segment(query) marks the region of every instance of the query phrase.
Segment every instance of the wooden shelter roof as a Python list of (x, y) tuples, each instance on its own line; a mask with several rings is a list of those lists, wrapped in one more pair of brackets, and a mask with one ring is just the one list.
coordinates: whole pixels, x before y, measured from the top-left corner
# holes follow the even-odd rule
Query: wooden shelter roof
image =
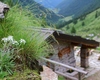
[(72, 43), (73, 45), (78, 46), (82, 46), (90, 48), (95, 48), (99, 46), (99, 42), (98, 42), (94, 40), (90, 40), (83, 38), (79, 36), (66, 34), (61, 31), (49, 29), (47, 28), (44, 28), (40, 29), (33, 29), (35, 30), (41, 33), (39, 34), (41, 35), (45, 38), (43, 39), (47, 39), (47, 38), (51, 36), (49, 35), (53, 35), (54, 36), (56, 40), (61, 40)]
[(95, 48), (99, 46), (99, 42), (93, 40), (89, 40), (81, 37), (79, 36), (75, 36), (66, 34), (59, 32), (55, 31), (53, 34), (56, 39), (65, 41), (70, 42), (77, 46), (82, 46), (90, 48)]

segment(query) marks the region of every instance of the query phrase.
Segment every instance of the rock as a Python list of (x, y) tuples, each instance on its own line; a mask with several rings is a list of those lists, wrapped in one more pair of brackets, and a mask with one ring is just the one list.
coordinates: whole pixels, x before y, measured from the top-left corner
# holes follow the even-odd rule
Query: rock
[(41, 80), (58, 80), (58, 76), (55, 72), (51, 71), (53, 70), (45, 66), (43, 66), (43, 72), (41, 72), (40, 77), (41, 75)]
[(0, 3), (0, 18), (4, 18), (6, 16), (4, 16), (7, 11), (8, 13), (9, 7), (8, 5), (1, 2)]
[(99, 55), (98, 60), (100, 60), (100, 56)]

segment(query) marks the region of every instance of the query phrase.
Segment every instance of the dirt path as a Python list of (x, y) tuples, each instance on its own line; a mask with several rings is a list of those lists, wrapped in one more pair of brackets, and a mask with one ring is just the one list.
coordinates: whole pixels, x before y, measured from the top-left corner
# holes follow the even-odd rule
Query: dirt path
[(100, 71), (98, 71), (98, 72), (92, 75), (85, 79), (83, 80), (100, 80)]
[[(98, 60), (99, 55), (100, 57), (100, 51), (99, 53), (95, 52), (93, 54), (89, 56), (89, 68), (86, 69), (86, 70), (88, 73), (88, 75), (86, 75), (86, 79), (83, 80), (100, 80), (100, 60)], [(76, 65), (79, 66), (80, 66), (80, 56), (75, 56), (76, 58)]]

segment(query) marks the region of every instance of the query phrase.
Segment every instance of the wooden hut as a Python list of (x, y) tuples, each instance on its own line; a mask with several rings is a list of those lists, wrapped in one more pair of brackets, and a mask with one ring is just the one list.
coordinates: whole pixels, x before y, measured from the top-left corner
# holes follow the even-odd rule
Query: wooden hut
[[(46, 40), (50, 39), (51, 41), (52, 46), (54, 47), (55, 53), (51, 56), (48, 58), (50, 59), (64, 64), (74, 67), (76, 66), (76, 63), (74, 51), (74, 47), (76, 46), (80, 47), (80, 66), (84, 68), (87, 68), (89, 65), (89, 60), (88, 62), (89, 56), (89, 49), (95, 48), (99, 46), (99, 43), (93, 40), (88, 40), (79, 36), (75, 36), (66, 34), (60, 31), (56, 30), (47, 29), (43, 28), (44, 29), (33, 29), (36, 30), (41, 33), (41, 34), (44, 38), (44, 40)], [(58, 65), (57, 67), (57, 65), (55, 66), (47, 62), (46, 65), (52, 68), (56, 71), (58, 70), (62, 72), (66, 71), (70, 70), (63, 67)]]
[[(74, 61), (75, 62), (76, 61), (72, 59), (74, 59), (74, 46), (79, 46), (80, 48), (80, 59), (81, 63), (80, 61), (81, 68), (82, 67), (86, 68), (89, 67), (89, 60), (88, 62), (89, 56), (89, 52), (90, 50), (88, 49), (93, 49), (97, 47), (98, 45), (99, 47), (99, 43), (93, 40), (88, 40), (79, 36), (74, 36), (65, 34), (60, 32), (58, 33), (55, 31), (53, 34), (55, 38), (58, 42), (59, 43), (58, 52), (57, 52), (59, 56), (59, 52), (63, 52), (61, 54), (63, 55), (60, 57), (64, 57), (66, 54), (69, 55), (68, 58), (69, 64), (72, 65)], [(63, 46), (63, 47), (60, 46), (64, 45)]]

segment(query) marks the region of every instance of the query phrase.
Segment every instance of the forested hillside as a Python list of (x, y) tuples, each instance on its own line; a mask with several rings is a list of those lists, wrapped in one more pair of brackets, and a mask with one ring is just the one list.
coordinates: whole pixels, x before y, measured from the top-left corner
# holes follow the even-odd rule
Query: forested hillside
[[(71, 2), (68, 6), (68, 2), (69, 0), (64, 0), (64, 2), (63, 2), (60, 4), (59, 5), (57, 8), (60, 9), (59, 14), (66, 16), (64, 17), (71, 16), (74, 18), (80, 17), (80, 16), (91, 12), (96, 9), (100, 7), (100, 0), (70, 0), (70, 3)], [(63, 3), (63, 5), (61, 4)]]
[(59, 4), (63, 1), (65, 0), (34, 0), (37, 2), (41, 4), (45, 7), (48, 8), (53, 9)]
[[(61, 3), (57, 5), (56, 8), (59, 9), (59, 14), (62, 8), (63, 9), (65, 11), (68, 6), (72, 3), (74, 0), (64, 0)], [(65, 8), (63, 9), (63, 8)], [(65, 10), (64, 9), (65, 9)]]
[[(84, 16), (77, 19), (73, 22), (69, 24), (68, 23), (65, 27), (64, 25), (64, 28), (62, 28), (65, 32), (71, 34), (72, 33), (73, 35), (73, 33), (77, 35), (79, 35), (85, 37), (86, 37), (90, 34), (94, 34), (94, 36), (98, 35), (100, 32), (100, 8), (96, 10), (89, 14)], [(74, 31), (72, 30), (74, 27)]]
[(28, 6), (29, 10), (30, 10), (39, 18), (41, 18), (45, 20), (49, 23), (56, 23), (61, 17), (62, 19), (62, 17), (50, 10), (49, 10), (41, 5), (41, 4), (38, 3), (33, 0), (20, 0), (20, 1), (23, 7), (24, 6)]

